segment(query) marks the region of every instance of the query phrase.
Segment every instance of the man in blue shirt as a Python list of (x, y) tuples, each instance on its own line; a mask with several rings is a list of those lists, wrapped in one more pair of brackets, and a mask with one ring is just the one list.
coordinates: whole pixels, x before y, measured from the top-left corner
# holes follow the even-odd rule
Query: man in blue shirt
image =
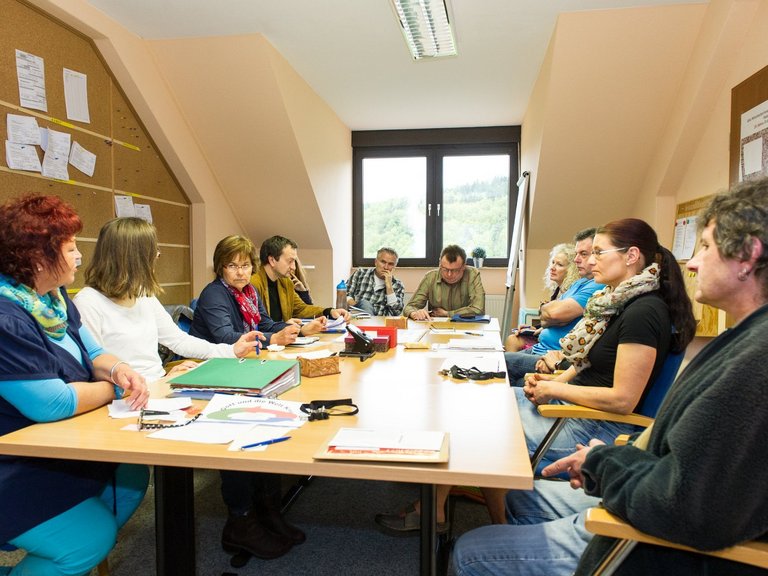
[(589, 264), (595, 227), (579, 231), (574, 238), (576, 249), (575, 263), (578, 269), (580, 278), (559, 298), (542, 305), (540, 315), (542, 329), (537, 344), (523, 351), (505, 353), (508, 378), (512, 386), (523, 386), (523, 376), (527, 373), (537, 371), (537, 364), (541, 371), (552, 372), (557, 368), (552, 360), (557, 356), (547, 353), (560, 350), (560, 339), (568, 333), (582, 317), (587, 302), (592, 294), (603, 287), (592, 279), (592, 268)]

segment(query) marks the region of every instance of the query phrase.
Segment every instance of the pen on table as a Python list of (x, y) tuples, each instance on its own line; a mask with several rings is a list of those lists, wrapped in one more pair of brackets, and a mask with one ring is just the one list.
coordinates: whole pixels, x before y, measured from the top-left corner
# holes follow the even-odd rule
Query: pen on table
[(463, 333), (467, 335), (479, 336), (483, 336), (483, 334), (482, 332), (478, 332), (466, 331)]
[(169, 415), (170, 413), (166, 411), (148, 410), (144, 409), (146, 410), (143, 410), (143, 414), (146, 416), (154, 416), (165, 415)]
[(251, 448), (270, 445), (273, 444), (289, 440), (292, 437), (286, 436), (254, 443), (241, 446), (240, 450), (245, 450)]

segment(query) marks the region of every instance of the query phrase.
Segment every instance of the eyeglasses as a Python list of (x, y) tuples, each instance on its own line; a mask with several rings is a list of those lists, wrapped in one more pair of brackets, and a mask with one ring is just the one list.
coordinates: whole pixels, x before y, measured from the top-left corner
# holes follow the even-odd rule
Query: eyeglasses
[(618, 248), (599, 250), (594, 249), (590, 252), (596, 259), (600, 259), (602, 255), (607, 253), (614, 252), (619, 252), (628, 250), (628, 247), (624, 247), (622, 248)]
[(463, 272), (465, 266), (462, 266), (458, 268), (449, 269), (441, 266), (439, 269), (440, 269), (441, 273), (448, 275), (458, 274), (459, 273)]
[[(154, 422), (145, 422), (145, 409), (141, 409), (138, 420), (137, 425), (138, 430), (154, 430), (179, 427), (187, 426), (195, 421), (200, 417), (201, 413), (199, 413), (192, 418), (180, 424), (161, 424)], [(150, 419), (156, 419), (156, 416), (150, 416)]]
[(252, 269), (253, 268), (252, 264), (239, 265), (232, 263), (229, 264), (224, 267), (231, 272), (242, 271), (247, 271)]
[(359, 410), (357, 405), (353, 403), (351, 398), (346, 399), (332, 400), (315, 400), (300, 405), (300, 411), (308, 415), (307, 419), (310, 421), (327, 419), (331, 416), (351, 416), (357, 414)]

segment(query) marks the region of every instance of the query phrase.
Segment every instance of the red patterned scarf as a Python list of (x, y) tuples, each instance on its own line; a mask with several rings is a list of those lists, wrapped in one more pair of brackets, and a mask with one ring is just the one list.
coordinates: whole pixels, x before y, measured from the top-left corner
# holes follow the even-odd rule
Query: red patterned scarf
[(243, 321), (244, 331), (249, 332), (253, 330), (258, 330), (258, 326), (260, 322), (261, 318), (259, 311), (257, 292), (252, 284), (246, 284), (242, 292), (222, 281), (224, 284), (237, 301)]

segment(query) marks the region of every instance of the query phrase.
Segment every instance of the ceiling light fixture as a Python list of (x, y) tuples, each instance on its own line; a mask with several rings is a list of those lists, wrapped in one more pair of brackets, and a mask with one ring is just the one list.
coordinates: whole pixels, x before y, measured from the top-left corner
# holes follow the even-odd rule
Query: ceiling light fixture
[(449, 18), (446, 4), (447, 0), (391, 0), (394, 9), (399, 20), (404, 37), (414, 60), (451, 56), (455, 56), (457, 52), (453, 32)]

